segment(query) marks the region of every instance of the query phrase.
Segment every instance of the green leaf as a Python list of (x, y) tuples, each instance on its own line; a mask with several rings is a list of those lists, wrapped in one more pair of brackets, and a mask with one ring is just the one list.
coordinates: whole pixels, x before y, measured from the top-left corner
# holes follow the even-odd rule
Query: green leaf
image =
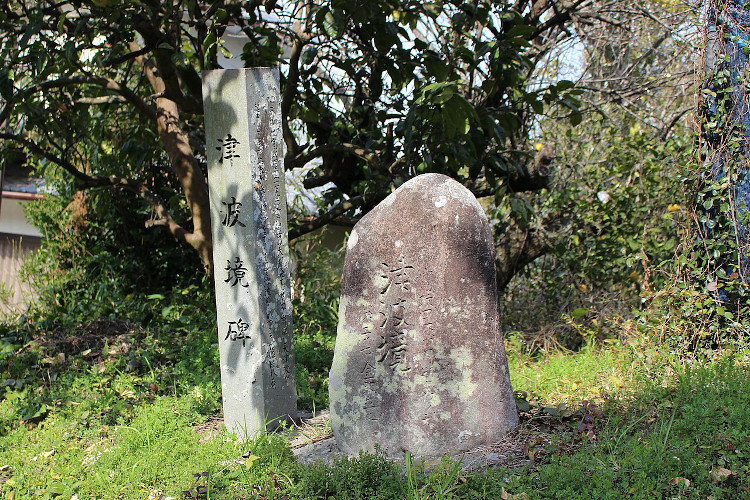
[(58, 21), (57, 28), (58, 32), (63, 32), (64, 26), (67, 16), (67, 12), (63, 12), (60, 17)]
[(567, 80), (561, 80), (557, 82), (556, 87), (557, 91), (560, 92), (573, 88), (575, 85), (575, 83), (571, 81)]
[(67, 490), (67, 489), (66, 485), (60, 482), (53, 482), (49, 487), (47, 491), (52, 494), (57, 495), (63, 495)]
[(431, 75), (439, 82), (443, 81), (447, 79), (450, 73), (450, 66), (443, 61), (435, 58), (436, 59), (426, 59), (423, 64), (429, 75)]
[(19, 47), (23, 49), (27, 46), (30, 40), (34, 39), (35, 36), (42, 30), (43, 26), (40, 22), (32, 22), (27, 24), (25, 28), (24, 33), (22, 37), (18, 43)]
[(424, 5), (424, 10), (429, 16), (433, 18), (437, 18), (442, 12), (442, 4), (435, 2), (431, 2)]
[(204, 66), (208, 67), (211, 59), (212, 49), (216, 46), (217, 42), (217, 36), (215, 32), (211, 31), (203, 40), (204, 59)]
[(580, 111), (576, 110), (575, 110), (570, 114), (569, 119), (569, 123), (570, 121), (571, 125), (575, 126), (579, 125), (582, 121), (582, 115)]
[(548, 414), (553, 417), (557, 417), (557, 418), (561, 417), (561, 414), (559, 410), (558, 412), (558, 409), (551, 407), (546, 407), (542, 409)]
[(506, 36), (510, 38), (515, 37), (527, 37), (535, 32), (536, 28), (532, 26), (521, 24), (516, 24), (509, 29), (506, 33)]
[(571, 312), (571, 316), (574, 318), (579, 318), (585, 316), (590, 311), (586, 308), (578, 308)]
[(301, 60), (303, 64), (307, 65), (311, 64), (314, 60), (318, 53), (318, 47), (310, 46), (302, 53)]
[(544, 103), (536, 98), (534, 97), (528, 101), (532, 108), (534, 112), (538, 114), (542, 114), (544, 111)]
[(342, 31), (342, 27), (337, 24), (337, 19), (328, 7), (324, 6), (317, 11), (315, 17), (316, 23), (325, 33), (328, 37), (335, 38), (340, 36), (340, 31)]
[(523, 412), (529, 412), (530, 410), (530, 403), (525, 399), (520, 398), (516, 398), (515, 402), (517, 407), (518, 411)]
[(13, 77), (12, 70), (5, 68), (0, 68), (0, 94), (5, 100), (9, 100), (13, 94)]
[(494, 173), (491, 169), (486, 169), (485, 176), (490, 187), (494, 189), (497, 189), (498, 185), (498, 183)]

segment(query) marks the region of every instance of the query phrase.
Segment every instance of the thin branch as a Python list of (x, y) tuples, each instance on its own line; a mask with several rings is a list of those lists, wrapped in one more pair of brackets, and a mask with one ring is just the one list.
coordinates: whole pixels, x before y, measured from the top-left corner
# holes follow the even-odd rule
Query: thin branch
[(137, 180), (113, 176), (93, 176), (87, 187), (122, 187), (136, 194), (148, 202), (152, 207), (158, 218), (147, 221), (145, 227), (164, 226), (180, 242), (189, 244), (188, 239), (190, 233), (173, 219), (166, 205), (147, 187)]
[(386, 197), (387, 193), (361, 195), (341, 202), (326, 213), (317, 217), (310, 221), (300, 225), (292, 229), (288, 232), (288, 239), (291, 241), (303, 235), (311, 232), (339, 218), (345, 213), (351, 210), (362, 207), (369, 204), (376, 204)]
[(205, 21), (210, 20), (220, 7), (221, 8), (224, 4), (224, 0), (218, 0), (214, 2), (200, 18)]
[(81, 171), (68, 161), (50, 153), (34, 142), (26, 138), (14, 134), (0, 133), (0, 139), (12, 140), (21, 144), (34, 153), (58, 165), (72, 175), (76, 180), (79, 188), (105, 187), (113, 187), (120, 186), (138, 195), (150, 204), (159, 218), (155, 220), (147, 222), (146, 226), (160, 225), (165, 226), (174, 237), (180, 242), (187, 243), (189, 233), (172, 218), (167, 207), (155, 194), (139, 181), (115, 176), (91, 176)]
[(297, 37), (293, 43), (289, 63), (289, 70), (281, 102), (281, 110), (283, 137), (287, 147), (287, 156), (290, 157), (296, 156), (299, 152), (299, 146), (289, 126), (289, 115), (296, 92), (299, 78), (299, 62), (302, 50), (310, 39), (309, 34), (300, 33), (296, 33)]
[[(158, 70), (158, 75), (163, 83), (165, 97), (179, 104), (183, 111), (194, 114), (203, 114), (202, 96), (185, 95), (181, 88), (177, 68), (172, 58), (175, 52), (171, 46), (180, 42), (171, 39), (157, 27), (156, 20), (138, 14), (135, 18), (135, 29), (143, 38), (145, 45), (153, 55), (153, 60)], [(142, 50), (134, 40), (129, 43), (131, 51), (136, 52)], [(141, 55), (134, 58), (139, 61), (143, 60), (145, 56)]]
[[(539, 37), (544, 33), (550, 31), (554, 28), (563, 26), (571, 18), (571, 14), (575, 12), (577, 8), (578, 8), (588, 0), (576, 0), (570, 5), (566, 5), (564, 10), (556, 11), (556, 15), (552, 16), (541, 24), (529, 38), (531, 41)], [(527, 23), (533, 20), (527, 19)]]
[(0, 139), (10, 140), (21, 144), (32, 152), (58, 165), (75, 177), (79, 182), (88, 182), (92, 180), (92, 177), (86, 174), (74, 166), (73, 164), (66, 160), (50, 153), (34, 142), (24, 137), (14, 134), (4, 133), (0, 133)]
[(100, 96), (102, 97), (81, 98), (73, 101), (73, 104), (95, 105), (104, 104), (123, 103), (128, 101), (123, 96)]
[(38, 84), (30, 86), (19, 91), (10, 98), (0, 113), (0, 124), (4, 123), (8, 118), (15, 104), (19, 101), (37, 92), (54, 88), (59, 88), (72, 85), (91, 84), (116, 92), (133, 105), (144, 115), (151, 120), (156, 120), (156, 112), (132, 90), (109, 78), (98, 76), (82, 76), (68, 77), (42, 82)]
[(117, 58), (111, 59), (104, 61), (111, 66), (115, 66), (127, 61), (149, 53), (152, 50), (148, 47), (145, 47), (138, 50), (130, 52)]
[(673, 128), (682, 117), (693, 109), (692, 107), (688, 107), (681, 110), (671, 119), (669, 123), (664, 126), (659, 133), (659, 139), (663, 141), (667, 139), (669, 135)]
[(497, 288), (501, 291), (505, 289), (513, 276), (526, 265), (550, 251), (553, 247), (556, 238), (570, 222), (565, 218), (561, 217), (543, 220), (539, 227), (522, 227), (511, 221), (504, 230), (497, 232), (499, 239), (495, 242), (496, 252), (495, 264), (497, 275)]
[(311, 189), (323, 186), (328, 183), (334, 181), (333, 177), (324, 175), (324, 176), (309, 177), (303, 180), (303, 187), (308, 190)]
[(361, 218), (359, 217), (340, 216), (333, 219), (330, 223), (339, 226), (352, 228), (358, 223)]
[(305, 165), (316, 158), (321, 157), (330, 153), (349, 153), (358, 156), (368, 162), (374, 160), (375, 156), (372, 152), (362, 147), (347, 143), (339, 144), (325, 144), (316, 148), (309, 152), (293, 158), (289, 158), (285, 159), (285, 169), (288, 170), (301, 167)]

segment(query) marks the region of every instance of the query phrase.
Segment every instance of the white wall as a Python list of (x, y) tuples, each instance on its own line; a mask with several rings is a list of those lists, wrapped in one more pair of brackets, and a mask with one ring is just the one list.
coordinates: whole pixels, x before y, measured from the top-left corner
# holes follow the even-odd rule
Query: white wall
[(30, 201), (3, 198), (0, 205), (0, 233), (15, 234), (27, 236), (41, 236), (39, 230), (33, 226), (26, 220), (22, 206)]

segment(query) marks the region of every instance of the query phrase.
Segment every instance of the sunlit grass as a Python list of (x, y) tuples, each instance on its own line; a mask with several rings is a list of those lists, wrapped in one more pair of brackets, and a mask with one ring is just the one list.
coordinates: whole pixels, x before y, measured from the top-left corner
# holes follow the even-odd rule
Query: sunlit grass
[[(524, 468), (465, 473), (449, 461), (435, 471), (412, 467), (408, 472), (379, 455), (367, 455), (329, 465), (300, 465), (293, 459), (287, 435), (262, 436), (254, 442), (242, 443), (223, 431), (206, 438), (195, 427), (220, 413), (219, 394), (210, 332), (191, 332), (182, 348), (139, 329), (133, 338), (129, 357), (103, 355), (94, 363), (90, 354), (69, 355), (63, 363), (41, 347), (28, 345), (3, 365), (5, 390), (0, 406), (0, 496), (64, 498), (157, 498), (161, 495), (176, 498), (243, 498), (247, 497), (288, 498), (498, 498), (524, 494), (531, 498), (647, 498), (671, 496), (746, 498), (750, 468), (750, 351), (719, 352), (707, 357), (677, 356), (640, 338), (626, 343), (590, 346), (577, 353), (562, 351), (530, 356), (508, 344), (509, 366), (515, 391), (527, 392), (530, 409), (525, 425), (543, 423), (548, 429), (536, 441)], [(584, 436), (577, 428), (587, 413), (576, 413), (584, 400), (596, 402), (597, 413)], [(129, 368), (128, 363), (133, 358), (154, 360)], [(307, 353), (299, 358), (320, 361), (322, 354)], [(548, 408), (569, 408), (557, 414)]]
[(514, 390), (527, 392), (531, 401), (543, 401), (548, 404), (566, 401), (601, 400), (607, 395), (616, 393), (631, 387), (638, 372), (632, 351), (626, 346), (613, 346), (608, 348), (601, 347), (588, 349), (575, 354), (562, 352), (555, 352), (533, 358), (514, 352), (509, 352), (509, 367)]

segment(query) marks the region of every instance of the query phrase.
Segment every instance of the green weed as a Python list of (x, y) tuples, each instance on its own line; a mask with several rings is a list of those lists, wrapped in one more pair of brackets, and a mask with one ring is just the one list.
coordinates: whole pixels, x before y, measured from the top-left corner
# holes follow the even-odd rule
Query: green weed
[[(162, 320), (147, 327), (105, 320), (62, 331), (42, 322), (1, 327), (0, 370), (3, 388), (0, 403), (0, 496), (20, 498), (157, 498), (161, 495), (177, 498), (401, 499), (406, 498), (652, 498), (656, 497), (747, 498), (750, 472), (750, 352), (747, 348), (714, 352), (711, 357), (680, 357), (640, 338), (625, 344), (593, 345), (577, 353), (564, 351), (532, 356), (508, 343), (508, 353), (514, 388), (526, 397), (520, 400), (524, 430), (513, 438), (522, 454), (514, 467), (465, 472), (459, 462), (446, 459), (429, 467), (410, 459), (402, 466), (377, 453), (337, 459), (333, 464), (302, 465), (293, 458), (287, 433), (264, 434), (241, 444), (225, 432), (213, 432), (211, 438), (196, 432), (196, 427), (211, 425), (220, 408), (215, 330), (190, 317), (190, 300), (181, 296), (149, 299)], [(298, 369), (320, 374), (324, 365), (312, 341), (298, 361)], [(321, 345), (331, 341), (325, 333), (304, 334), (302, 345), (316, 337)]]

